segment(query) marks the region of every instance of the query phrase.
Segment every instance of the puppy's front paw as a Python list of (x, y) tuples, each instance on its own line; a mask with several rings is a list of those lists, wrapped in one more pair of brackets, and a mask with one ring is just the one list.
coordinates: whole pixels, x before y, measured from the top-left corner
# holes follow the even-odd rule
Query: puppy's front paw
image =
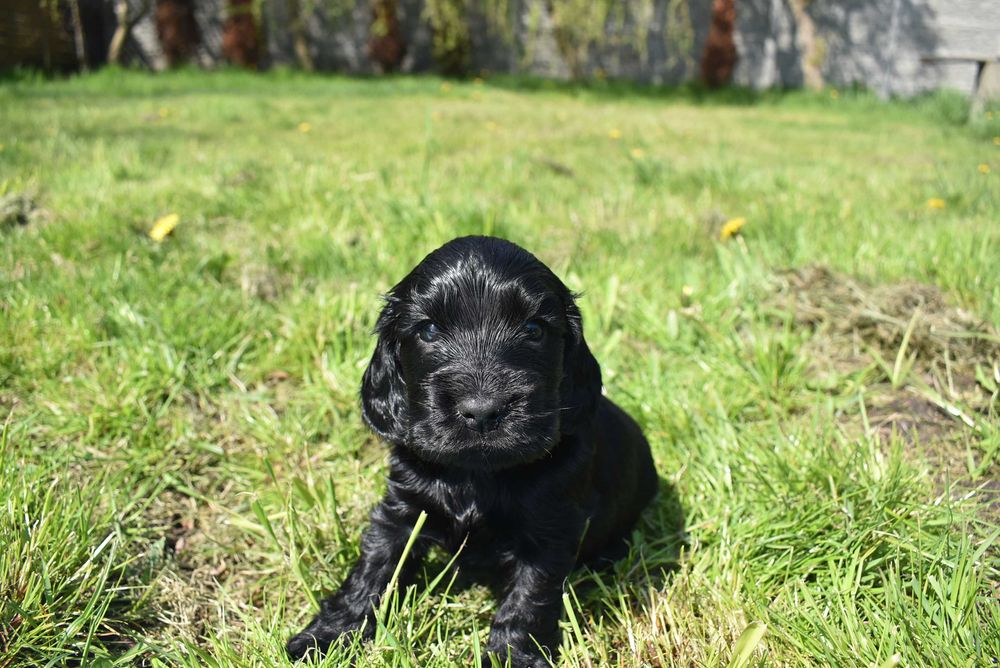
[[(344, 619), (344, 615), (339, 615), (332, 611), (324, 610), (302, 631), (291, 638), (286, 645), (286, 651), (291, 658), (299, 660), (309, 657), (321, 657), (336, 642), (347, 644), (350, 640), (352, 633), (361, 630), (365, 620), (364, 615), (359, 619)], [(367, 637), (372, 634), (368, 632), (370, 625), (364, 627), (363, 635)]]
[(330, 645), (333, 639), (322, 639), (311, 632), (310, 627), (294, 636), (289, 640), (286, 646), (286, 651), (292, 660), (303, 660), (311, 651), (317, 657), (322, 655)]
[(500, 666), (512, 668), (551, 668), (552, 662), (548, 655), (535, 646), (527, 650), (508, 645), (501, 646), (497, 643), (490, 643), (486, 650), (488, 654), (497, 658)]

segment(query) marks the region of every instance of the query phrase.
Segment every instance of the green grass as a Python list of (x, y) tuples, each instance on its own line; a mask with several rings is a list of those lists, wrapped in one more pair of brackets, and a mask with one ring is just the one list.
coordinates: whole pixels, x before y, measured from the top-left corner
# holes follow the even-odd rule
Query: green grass
[[(361, 425), (356, 395), (381, 294), (431, 250), (458, 234), (485, 233), (508, 237), (533, 251), (580, 292), (588, 340), (602, 364), (608, 394), (639, 419), (650, 439), (665, 489), (635, 533), (631, 554), (608, 573), (577, 572), (567, 586), (562, 666), (992, 665), (1000, 651), (996, 507), (979, 488), (998, 479), (1000, 428), (989, 328), (1000, 328), (1000, 120), (963, 121), (964, 103), (946, 94), (913, 102), (882, 103), (863, 93), (711, 94), (614, 86), (572, 87), (515, 79), (481, 85), (424, 78), (361, 79), (187, 72), (157, 76), (110, 71), (64, 81), (10, 79), (0, 85), (0, 196), (22, 194), (36, 204), (27, 225), (0, 225), (0, 665), (281, 666), (284, 640), (302, 626), (355, 559), (367, 511), (381, 494), (385, 450)], [(909, 311), (879, 323), (901, 329), (887, 339), (835, 337), (836, 320), (812, 326), (779, 299), (789, 270), (821, 264), (866, 286), (929, 284), (943, 291), (948, 305), (983, 321), (975, 338), (950, 338), (943, 361), (927, 353)], [(456, 588), (445, 554), (427, 565), (428, 585), (387, 600), (375, 643), (329, 657), (325, 664), (412, 666), (473, 665), (484, 643), (494, 603), (484, 590)], [(932, 430), (879, 429), (879, 406), (888, 401), (935, 402)], [(156, 219), (171, 212), (181, 217), (175, 232), (159, 245), (145, 235)], [(749, 220), (737, 238), (719, 241), (721, 223), (736, 216)], [(866, 361), (854, 366), (817, 351), (844, 350), (849, 342)]]

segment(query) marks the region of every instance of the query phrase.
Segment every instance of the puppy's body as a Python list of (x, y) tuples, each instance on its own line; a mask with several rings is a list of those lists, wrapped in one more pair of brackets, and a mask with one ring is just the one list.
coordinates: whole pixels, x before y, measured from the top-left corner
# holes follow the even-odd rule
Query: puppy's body
[(463, 545), (460, 563), (490, 572), (505, 586), (491, 629), (488, 649), (517, 666), (547, 666), (545, 654), (558, 651), (562, 583), (575, 565), (615, 553), (656, 490), (657, 478), (648, 445), (635, 421), (601, 394), (600, 370), (583, 339), (582, 323), (572, 295), (551, 271), (526, 251), (504, 240), (469, 236), (450, 242), (427, 257), (391, 292), (378, 324), (379, 341), (363, 382), (362, 401), (366, 423), (392, 446), (388, 490), (362, 539), (361, 557), (337, 593), (325, 601), (313, 623), (288, 643), (290, 655), (301, 658), (312, 648), (322, 651), (343, 634), (365, 627), (364, 634), (373, 634), (372, 616), (421, 511), (429, 517), (402, 571), (404, 581), (411, 579), (422, 556), (433, 543), (453, 551)]
[(428, 463), (405, 450), (397, 450), (390, 459), (390, 494), (429, 513), (423, 531), (432, 542), (452, 552), (465, 544), (459, 563), (487, 571), (496, 566), (497, 557), (515, 552), (522, 540), (562, 542), (573, 547), (574, 564), (590, 563), (616, 553), (656, 489), (657, 479), (648, 448), (630, 447), (645, 442), (636, 423), (610, 400), (600, 397), (592, 433), (568, 435), (542, 460), (493, 472), (469, 471)]

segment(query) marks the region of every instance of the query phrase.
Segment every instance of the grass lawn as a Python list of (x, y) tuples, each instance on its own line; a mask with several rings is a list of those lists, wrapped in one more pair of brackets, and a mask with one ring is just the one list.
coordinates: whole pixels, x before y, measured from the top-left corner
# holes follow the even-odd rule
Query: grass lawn
[[(635, 532), (631, 554), (608, 573), (577, 572), (566, 586), (562, 666), (995, 666), (1000, 652), (1000, 498), (1000, 114), (965, 124), (963, 102), (946, 95), (891, 105), (861, 93), (718, 94), (605, 86), (578, 88), (520, 80), (445, 83), (431, 78), (359, 80), (294, 75), (184, 72), (158, 76), (109, 71), (66, 81), (5, 80), (0, 89), (0, 665), (274, 666), (284, 664), (283, 643), (313, 615), (317, 598), (336, 587), (357, 555), (359, 534), (384, 485), (385, 449), (361, 425), (357, 396), (381, 294), (430, 251), (453, 236), (484, 233), (506, 237), (530, 249), (580, 292), (587, 337), (604, 370), (607, 393), (640, 421), (651, 442), (664, 489)], [(393, 598), (374, 643), (329, 656), (325, 665), (418, 666), (474, 665), (495, 605), (486, 590), (455, 585), (444, 554), (426, 565), (428, 585)], [(146, 234), (156, 220), (172, 213), (180, 223), (161, 244)], [(745, 662), (738, 639), (753, 621), (767, 625), (761, 641), (744, 637)], [(719, 233), (735, 217), (747, 223), (725, 241)]]

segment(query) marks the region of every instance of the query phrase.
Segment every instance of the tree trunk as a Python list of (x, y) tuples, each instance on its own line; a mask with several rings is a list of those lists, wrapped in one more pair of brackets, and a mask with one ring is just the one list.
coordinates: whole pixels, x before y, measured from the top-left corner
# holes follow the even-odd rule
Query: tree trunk
[(253, 10), (252, 0), (228, 0), (228, 16), (223, 26), (223, 36), (222, 47), (223, 53), (229, 62), (244, 67), (254, 69), (259, 65), (259, 33)]
[(149, 10), (149, 2), (143, 2), (138, 11), (130, 18), (128, 0), (115, 0), (114, 8), (117, 24), (108, 49), (108, 64), (115, 65), (120, 64), (122, 50), (133, 29)]
[(308, 38), (306, 32), (306, 23), (311, 5), (310, 0), (287, 0), (291, 21), (291, 27), (293, 42), (293, 47), (300, 66), (304, 71), (311, 72), (315, 71), (315, 65), (309, 50)]
[(734, 40), (734, 32), (736, 11), (735, 0), (713, 0), (711, 24), (701, 63), (701, 73), (703, 82), (710, 87), (721, 87), (730, 83), (738, 57)]
[(398, 69), (405, 53), (405, 44), (400, 26), (398, 17), (396, 0), (372, 0), (372, 21), (368, 46), (368, 54), (382, 72), (392, 72)]
[(197, 46), (200, 41), (200, 34), (194, 12), (194, 0), (157, 0), (156, 11), (156, 22), (157, 32), (162, 49), (168, 65), (172, 67), (187, 61), (194, 56)]
[(115, 0), (114, 6), (114, 10), (116, 18), (116, 28), (108, 48), (108, 62), (111, 66), (120, 64), (120, 60), (121, 52), (127, 37), (128, 29), (128, 4), (127, 0)]
[(87, 72), (89, 69), (86, 53), (83, 29), (78, 0), (70, 0), (70, 8), (74, 39), (74, 45), (79, 66), (82, 72)]
[(800, 55), (800, 65), (802, 70), (804, 83), (807, 88), (818, 91), (824, 87), (824, 80), (820, 69), (826, 57), (826, 49), (824, 41), (816, 36), (815, 24), (807, 11), (806, 5), (809, 0), (791, 0), (790, 5), (796, 20), (796, 42)]

